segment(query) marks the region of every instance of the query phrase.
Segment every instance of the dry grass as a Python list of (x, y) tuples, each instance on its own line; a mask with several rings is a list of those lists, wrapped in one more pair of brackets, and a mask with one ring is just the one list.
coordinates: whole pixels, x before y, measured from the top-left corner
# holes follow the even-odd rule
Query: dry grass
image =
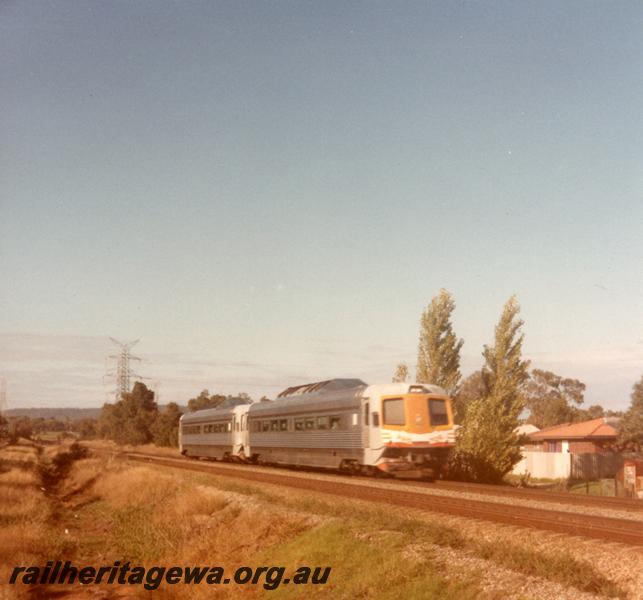
[(108, 450), (124, 452), (136, 452), (138, 453), (179, 458), (181, 455), (178, 448), (160, 447), (153, 444), (137, 445), (125, 445), (121, 446), (110, 440), (88, 440), (81, 443), (91, 449), (104, 450)]
[(8, 446), (0, 450), (0, 464), (8, 469), (0, 474), (0, 582), (0, 595), (4, 598), (20, 598), (26, 596), (26, 590), (5, 585), (13, 566), (38, 563), (61, 550), (62, 546), (51, 526), (52, 514), (50, 504), (41, 487), (37, 469), (39, 455), (37, 449), (32, 446)]

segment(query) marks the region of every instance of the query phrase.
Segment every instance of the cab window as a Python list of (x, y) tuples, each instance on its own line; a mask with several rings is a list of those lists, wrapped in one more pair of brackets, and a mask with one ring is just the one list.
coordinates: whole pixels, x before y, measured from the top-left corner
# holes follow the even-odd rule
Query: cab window
[(431, 426), (448, 425), (448, 415), (447, 408), (445, 400), (437, 399), (433, 399), (429, 398), (429, 410), (431, 422)]
[(395, 399), (383, 400), (383, 421), (384, 425), (405, 425), (404, 402), (400, 397)]

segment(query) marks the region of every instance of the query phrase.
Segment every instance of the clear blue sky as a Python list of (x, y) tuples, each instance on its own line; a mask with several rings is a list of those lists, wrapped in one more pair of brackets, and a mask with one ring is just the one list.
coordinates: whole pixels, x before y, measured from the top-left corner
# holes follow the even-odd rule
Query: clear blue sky
[(1, 146), (0, 151), (0, 371), (7, 379), (10, 406), (99, 405), (105, 398), (102, 377), (110, 344), (106, 337), (140, 338), (141, 372), (161, 382), (161, 401), (184, 401), (202, 388), (270, 395), (290, 384), (336, 376), (359, 376), (371, 382), (386, 381), (400, 359), (414, 364), (420, 311), (443, 286), (454, 293), (458, 305), (454, 323), (464, 341), (464, 374), (480, 366), (482, 345), (489, 342), (502, 305), (511, 294), (517, 294), (525, 321), (525, 353), (536, 365), (588, 382), (587, 400), (615, 408), (626, 407), (631, 386), (643, 371), (643, 5), (639, 2), (429, 2), (51, 2), (10, 2), (0, 5)]

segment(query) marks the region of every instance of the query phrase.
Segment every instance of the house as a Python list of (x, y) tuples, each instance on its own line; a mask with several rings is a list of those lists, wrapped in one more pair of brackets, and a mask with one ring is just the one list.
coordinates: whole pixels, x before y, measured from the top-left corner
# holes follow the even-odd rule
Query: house
[(562, 424), (546, 428), (528, 435), (529, 442), (534, 445), (532, 449), (544, 452), (558, 452), (578, 454), (605, 454), (611, 452), (610, 447), (619, 434), (614, 426), (618, 420), (602, 417), (583, 422)]

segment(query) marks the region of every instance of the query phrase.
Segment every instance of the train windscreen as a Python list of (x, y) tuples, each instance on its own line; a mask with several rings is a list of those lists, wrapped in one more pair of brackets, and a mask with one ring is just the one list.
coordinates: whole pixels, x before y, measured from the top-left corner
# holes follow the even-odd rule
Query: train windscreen
[(400, 398), (395, 399), (388, 399), (383, 401), (383, 423), (386, 425), (405, 425), (404, 401)]
[(448, 416), (447, 408), (445, 400), (430, 398), (429, 401), (429, 411), (432, 426), (447, 425), (449, 421)]

